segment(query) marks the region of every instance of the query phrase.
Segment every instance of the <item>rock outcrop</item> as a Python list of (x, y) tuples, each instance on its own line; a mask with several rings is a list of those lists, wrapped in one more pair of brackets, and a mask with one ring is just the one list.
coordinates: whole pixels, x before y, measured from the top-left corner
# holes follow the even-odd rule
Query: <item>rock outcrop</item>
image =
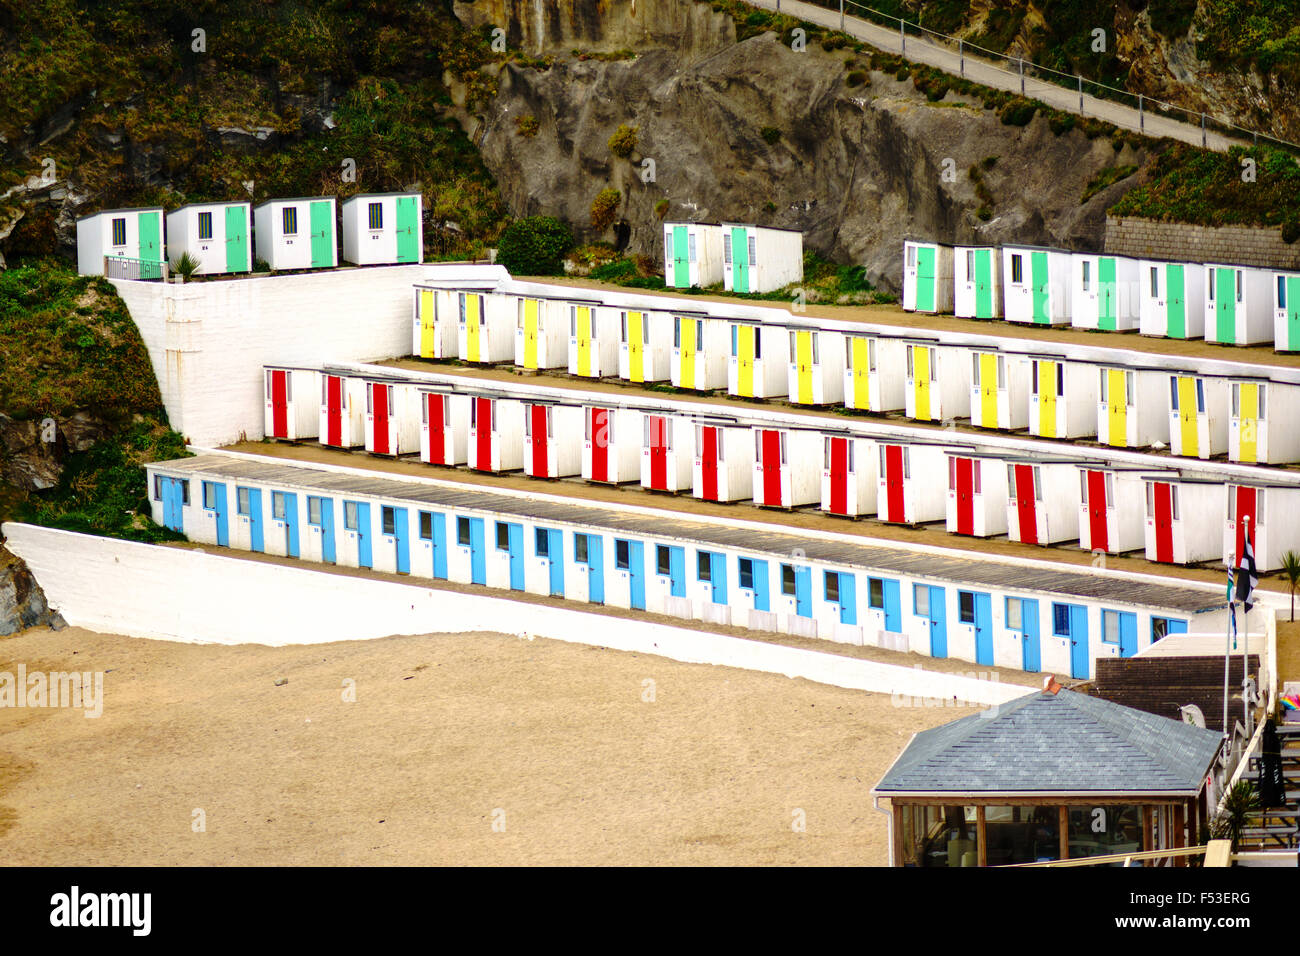
[[(627, 251), (662, 258), (661, 217), (754, 222), (804, 231), (805, 245), (836, 261), (864, 264), (869, 280), (895, 292), (901, 284), (901, 240), (909, 235), (983, 244), (1011, 241), (1079, 248), (1102, 248), (1106, 208), (1136, 182), (1131, 176), (1081, 201), (1089, 181), (1104, 169), (1145, 162), (1146, 148), (1072, 131), (1056, 135), (1041, 115), (1024, 127), (1004, 125), (995, 111), (953, 93), (933, 104), (907, 80), (867, 70), (865, 59), (814, 47), (797, 52), (766, 33), (696, 59), (673, 48), (650, 49), (626, 60), (560, 59), (545, 70), (509, 63), (498, 76), (498, 94), (475, 139), (515, 215), (554, 214), (581, 226), (589, 221), (591, 201), (604, 187), (620, 189)], [(620, 124), (636, 127), (637, 148), (626, 160), (611, 154), (607, 140)], [(538, 122), (536, 135), (521, 135), (517, 120), (528, 115)]]
[(16, 420), (0, 413), (0, 482), (26, 492), (43, 490), (56, 486), (61, 478), (66, 458), (70, 454), (88, 450), (110, 431), (108, 425), (87, 411), (78, 411), (68, 416), (48, 419)]
[(0, 637), (35, 626), (49, 626), (59, 628), (65, 626), (61, 615), (49, 608), (43, 591), (24, 562), (0, 545)]

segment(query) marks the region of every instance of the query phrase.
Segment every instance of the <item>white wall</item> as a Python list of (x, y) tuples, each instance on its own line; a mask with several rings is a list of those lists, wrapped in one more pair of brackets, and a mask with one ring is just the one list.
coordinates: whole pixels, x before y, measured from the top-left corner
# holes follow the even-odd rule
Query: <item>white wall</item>
[(439, 278), (438, 268), (419, 264), (182, 284), (112, 280), (143, 336), (172, 426), (194, 443), (214, 445), (263, 437), (262, 370), (263, 365), (308, 366), (343, 360), (374, 361), (411, 354), (411, 284)]
[(628, 619), (611, 629), (609, 616), (419, 586), (278, 565), (11, 523), (4, 526), (8, 547), (29, 565), (52, 605), (73, 625), (103, 632), (196, 643), (287, 645), (374, 638), (388, 635), (461, 632), (518, 633), (663, 656), (680, 661), (734, 666), (875, 692), (996, 704), (1022, 697), (1033, 688), (858, 659)]

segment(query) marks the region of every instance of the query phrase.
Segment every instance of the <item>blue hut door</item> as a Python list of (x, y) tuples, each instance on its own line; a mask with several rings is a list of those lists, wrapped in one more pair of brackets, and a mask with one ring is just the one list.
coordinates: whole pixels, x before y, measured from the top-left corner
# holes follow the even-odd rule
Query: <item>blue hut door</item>
[(410, 574), (410, 549), (408, 515), (407, 509), (385, 506), (383, 511), (384, 533), (393, 537), (395, 553), (395, 564), (396, 572), (400, 574)]
[(1122, 612), (1118, 614), (1120, 656), (1126, 658), (1135, 656), (1137, 652), (1137, 614), (1130, 612)]
[(239, 487), (237, 491), (237, 513), (246, 520), (249, 530), (249, 546), (251, 551), (258, 552), (264, 551), (264, 541), (262, 524), (261, 491), (255, 488)]
[(629, 584), (629, 606), (634, 609), (645, 610), (644, 546), (642, 542), (623, 539), (615, 539), (616, 561), (620, 570), (627, 571)]
[(324, 563), (336, 563), (332, 499), (308, 497), (308, 523), (319, 529), (321, 546), (321, 558)]
[(724, 554), (713, 552), (700, 551), (702, 561), (707, 561), (709, 572), (709, 581), (711, 588), (711, 599), (714, 604), (727, 605), (726, 559)]
[(854, 574), (841, 571), (838, 575), (838, 601), (840, 610), (839, 615), (840, 623), (848, 625), (857, 625), (857, 615), (856, 584)]
[[(1020, 631), (1022, 639), (1022, 669), (1028, 672), (1038, 672), (1041, 668), (1041, 658), (1038, 613), (1038, 602), (1035, 600), (1008, 598), (1008, 628)], [(1019, 627), (1012, 627), (1016, 622), (1010, 618), (1010, 609), (1014, 601), (1018, 601), (1019, 613)]]
[(458, 521), (467, 532), (467, 541), (465, 535), (460, 535), (460, 544), (470, 547), (471, 571), (471, 581), (475, 584), (486, 585), (486, 557), (484, 551), (484, 519), (459, 517)]
[(353, 502), (344, 504), (346, 508), (350, 504), (355, 507), (356, 527), (351, 529), (357, 534), (358, 566), (366, 568), (373, 568), (373, 557), (371, 536), (370, 503)]
[(447, 579), (446, 528), (445, 514), (421, 511), (419, 515), (419, 535), (421, 539), (430, 543), (431, 552), (432, 574), (435, 579), (443, 580)]
[(218, 482), (204, 482), (205, 507), (210, 509), (214, 516), (218, 546), (227, 547), (229, 543), (227, 489), (226, 484)]
[(962, 623), (972, 624), (974, 633), (976, 660), (978, 664), (993, 665), (994, 655), (991, 613), (991, 600), (988, 593), (959, 591), (959, 610)]
[(796, 567), (794, 568), (795, 584), (795, 603), (797, 616), (812, 617), (812, 602), (811, 569), (807, 567)]
[(587, 536), (588, 596), (589, 603), (604, 604), (604, 591), (603, 537), (598, 535), (591, 534)]
[(917, 584), (914, 588), (914, 613), (927, 621), (929, 635), (930, 655), (937, 658), (947, 658), (946, 635), (946, 612), (944, 588)]
[(657, 574), (669, 577), (670, 595), (674, 597), (686, 597), (685, 551), (684, 547), (657, 545)]
[(751, 561), (754, 606), (756, 610), (770, 612), (769, 574), (767, 561), (756, 560)]
[(162, 476), (158, 476), (158, 482), (160, 495), (163, 507), (163, 523), (165, 527), (177, 532), (183, 532), (183, 510), (186, 493), (186, 482), (181, 479)]
[(1067, 638), (1070, 644), (1071, 676), (1080, 679), (1087, 679), (1090, 675), (1091, 663), (1087, 622), (1087, 612), (1085, 607), (1076, 605), (1053, 603), (1053, 632), (1055, 636)]
[(496, 528), (498, 549), (506, 552), (508, 556), (510, 589), (521, 591), (525, 589), (523, 542), (523, 525), (516, 523), (498, 522)]
[(562, 543), (563, 537), (561, 531), (539, 527), (535, 531), (535, 551), (538, 557), (547, 560), (549, 575), (549, 593), (553, 596), (564, 596), (564, 565)]
[(295, 493), (275, 492), (273, 496), (273, 508), (275, 518), (284, 523), (285, 537), (285, 549), (287, 556), (296, 558), (300, 556), (298, 516)]

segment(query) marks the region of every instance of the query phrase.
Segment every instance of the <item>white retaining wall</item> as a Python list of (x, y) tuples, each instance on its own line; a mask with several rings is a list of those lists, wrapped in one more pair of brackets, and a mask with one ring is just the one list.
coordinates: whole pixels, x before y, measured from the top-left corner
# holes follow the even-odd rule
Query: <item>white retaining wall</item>
[(507, 275), (495, 266), (436, 266), (419, 264), (322, 271), (298, 275), (261, 276), (184, 284), (112, 280), (142, 335), (172, 427), (194, 442), (214, 445), (264, 437), (262, 366), (316, 366), (343, 358), (371, 362), (408, 355), (411, 350), (412, 285), (420, 281)]
[(392, 635), (476, 631), (518, 633), (662, 656), (684, 662), (724, 665), (803, 678), (835, 686), (910, 697), (997, 705), (1032, 692), (1030, 687), (900, 666), (623, 618), (613, 628), (607, 615), (387, 581), (97, 537), (9, 522), (2, 527), (8, 549), (27, 563), (51, 604), (72, 625), (103, 632), (195, 643), (290, 645), (374, 638)]

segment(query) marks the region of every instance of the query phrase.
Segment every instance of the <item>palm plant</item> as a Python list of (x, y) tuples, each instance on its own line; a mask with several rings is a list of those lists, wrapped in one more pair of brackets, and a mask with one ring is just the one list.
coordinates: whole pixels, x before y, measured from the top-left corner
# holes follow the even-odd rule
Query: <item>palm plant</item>
[(1235, 851), (1239, 841), (1248, 823), (1250, 813), (1260, 809), (1259, 799), (1252, 782), (1242, 780), (1238, 782), (1229, 792), (1224, 801), (1224, 812), (1210, 824), (1210, 834), (1212, 838), (1230, 840)]
[(182, 276), (184, 280), (188, 281), (197, 271), (200, 267), (200, 262), (187, 251), (179, 257), (173, 268), (174, 272)]

